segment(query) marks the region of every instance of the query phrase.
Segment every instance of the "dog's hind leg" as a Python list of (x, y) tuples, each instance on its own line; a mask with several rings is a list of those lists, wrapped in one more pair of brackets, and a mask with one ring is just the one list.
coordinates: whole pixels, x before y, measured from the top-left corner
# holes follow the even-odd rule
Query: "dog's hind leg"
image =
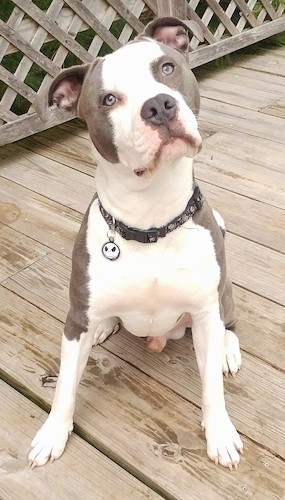
[(225, 332), (224, 348), (223, 361), (223, 371), (226, 376), (230, 373), (233, 377), (241, 368), (242, 360), (240, 351), (239, 340), (236, 334), (230, 329), (226, 329)]
[(54, 399), (51, 411), (46, 421), (36, 435), (32, 443), (28, 458), (29, 464), (31, 468), (43, 465), (51, 459), (51, 462), (60, 457), (65, 448), (68, 437), (71, 433), (73, 428), (73, 418), (75, 403), (76, 391), (86, 365), (91, 350), (93, 339), (94, 325), (71, 340), (64, 334), (62, 339), (61, 362)]
[(120, 327), (119, 318), (117, 317), (110, 317), (100, 322), (95, 331), (93, 339), (93, 345), (97, 345), (103, 343), (106, 339), (106, 338), (112, 334), (113, 334), (117, 333)]

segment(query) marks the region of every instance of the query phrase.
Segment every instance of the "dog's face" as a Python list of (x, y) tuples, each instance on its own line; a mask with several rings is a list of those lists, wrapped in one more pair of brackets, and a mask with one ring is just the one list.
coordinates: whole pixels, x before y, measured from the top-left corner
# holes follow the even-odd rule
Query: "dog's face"
[(48, 99), (50, 104), (55, 103), (61, 108), (70, 109), (77, 106), (78, 115), (85, 120), (100, 161), (100, 156), (112, 163), (119, 163), (139, 176), (150, 173), (163, 162), (185, 156), (194, 157), (201, 147), (201, 139), (198, 131), (196, 118), (199, 110), (199, 93), (196, 80), (187, 63), (185, 52), (185, 29), (179, 23), (178, 26), (159, 26), (153, 38), (148, 33), (141, 35), (134, 41), (103, 58), (98, 58), (92, 64), (70, 68), (61, 72), (51, 85)]

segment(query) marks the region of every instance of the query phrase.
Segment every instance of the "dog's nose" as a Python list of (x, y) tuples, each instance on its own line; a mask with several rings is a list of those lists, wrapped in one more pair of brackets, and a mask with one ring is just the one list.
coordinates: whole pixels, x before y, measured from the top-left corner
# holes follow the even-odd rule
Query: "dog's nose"
[(147, 100), (144, 104), (141, 111), (141, 117), (147, 122), (149, 122), (157, 126), (164, 124), (165, 126), (171, 120), (175, 117), (177, 111), (177, 107), (175, 99), (169, 95), (165, 94), (159, 94), (154, 97)]

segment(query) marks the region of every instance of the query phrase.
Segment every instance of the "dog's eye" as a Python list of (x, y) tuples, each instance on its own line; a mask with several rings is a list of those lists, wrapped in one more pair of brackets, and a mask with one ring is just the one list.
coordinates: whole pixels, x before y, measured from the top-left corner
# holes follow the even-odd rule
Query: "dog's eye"
[(162, 66), (162, 72), (167, 76), (172, 74), (174, 70), (174, 65), (171, 63), (164, 63)]
[(110, 94), (108, 94), (104, 97), (103, 101), (103, 105), (110, 106), (114, 105), (117, 101), (117, 99), (114, 95)]

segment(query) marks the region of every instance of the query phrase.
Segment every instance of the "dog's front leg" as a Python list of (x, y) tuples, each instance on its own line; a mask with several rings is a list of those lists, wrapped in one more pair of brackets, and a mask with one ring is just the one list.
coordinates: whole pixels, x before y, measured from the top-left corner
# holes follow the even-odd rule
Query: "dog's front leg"
[(51, 411), (46, 421), (36, 435), (32, 443), (28, 458), (29, 464), (32, 468), (43, 465), (49, 460), (53, 461), (61, 456), (65, 448), (68, 437), (72, 431), (73, 427), (73, 418), (75, 403), (76, 391), (86, 365), (92, 347), (94, 331), (94, 325), (85, 332), (82, 332), (78, 339), (69, 340), (63, 333), (61, 352), (61, 364)]
[(242, 452), (243, 446), (240, 437), (230, 419), (226, 410), (225, 405), (222, 370), (225, 329), (224, 324), (220, 318), (218, 300), (206, 307), (203, 307), (204, 310), (192, 315), (192, 332), (195, 351), (202, 384), (202, 425), (205, 429), (205, 433), (207, 442), (207, 453), (210, 459), (216, 463), (232, 469), (232, 467), (237, 468), (240, 458), (238, 451)]

